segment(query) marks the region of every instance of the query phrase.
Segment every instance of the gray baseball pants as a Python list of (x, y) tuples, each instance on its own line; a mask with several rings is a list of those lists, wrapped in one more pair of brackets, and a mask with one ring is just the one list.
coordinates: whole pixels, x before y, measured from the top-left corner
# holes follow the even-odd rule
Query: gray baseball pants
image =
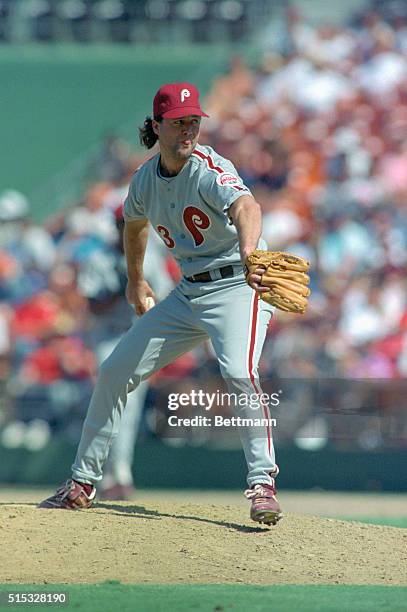
[[(137, 320), (120, 341), (112, 353), (102, 364), (90, 403), (76, 457), (72, 469), (73, 479), (92, 484), (101, 481), (103, 467), (107, 459), (111, 445), (118, 432), (128, 393), (151, 375), (183, 354), (209, 338), (219, 363), (221, 373), (227, 384), (229, 393), (260, 393), (257, 368), (273, 308), (259, 299), (241, 275), (208, 283), (190, 283), (184, 279), (165, 299)], [(277, 474), (271, 429), (266, 425), (260, 436), (258, 427), (239, 428), (242, 443), (248, 468), (247, 482), (250, 487), (256, 483), (271, 483), (270, 473)], [(235, 414), (244, 417), (254, 417), (250, 406), (235, 405)], [(268, 407), (263, 407), (264, 417), (268, 412)]]

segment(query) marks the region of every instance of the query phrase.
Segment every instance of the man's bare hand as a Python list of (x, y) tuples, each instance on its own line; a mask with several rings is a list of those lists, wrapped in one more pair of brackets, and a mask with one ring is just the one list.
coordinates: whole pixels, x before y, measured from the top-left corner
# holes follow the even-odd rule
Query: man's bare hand
[(149, 305), (147, 298), (152, 298), (155, 302), (155, 297), (154, 293), (149, 285), (145, 280), (133, 281), (129, 280), (127, 284), (126, 291), (126, 297), (128, 301), (134, 308), (137, 315), (140, 316), (147, 312), (151, 306), (151, 304)]
[(269, 288), (262, 285), (262, 275), (267, 269), (263, 267), (257, 267), (253, 272), (248, 274), (247, 278), (247, 282), (251, 288), (260, 293), (264, 292), (269, 291)]

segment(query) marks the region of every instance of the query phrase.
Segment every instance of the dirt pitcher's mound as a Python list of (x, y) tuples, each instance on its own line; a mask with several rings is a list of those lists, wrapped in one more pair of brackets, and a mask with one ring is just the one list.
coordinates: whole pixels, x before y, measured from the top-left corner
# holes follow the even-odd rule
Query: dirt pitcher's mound
[(172, 502), (163, 503), (138, 501), (137, 505), (122, 502), (99, 503), (93, 509), (75, 512), (63, 510), (39, 510), (32, 504), (0, 504), (0, 552), (1, 582), (22, 583), (77, 583), (96, 582), (113, 579), (131, 583), (151, 582), (156, 583), (233, 583), (262, 584), (283, 583), (407, 584), (406, 566), (407, 556), (407, 530), (289, 514), (275, 527), (257, 526), (247, 518), (247, 511), (231, 506), (183, 504)]

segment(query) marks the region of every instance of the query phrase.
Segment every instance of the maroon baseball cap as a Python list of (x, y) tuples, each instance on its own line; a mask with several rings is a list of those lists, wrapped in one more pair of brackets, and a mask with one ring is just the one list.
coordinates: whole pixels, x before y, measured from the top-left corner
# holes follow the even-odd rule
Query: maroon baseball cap
[(172, 83), (161, 86), (154, 97), (153, 106), (153, 114), (155, 118), (159, 117), (175, 119), (191, 115), (195, 115), (205, 117), (209, 116), (202, 111), (200, 106), (198, 89), (190, 83)]

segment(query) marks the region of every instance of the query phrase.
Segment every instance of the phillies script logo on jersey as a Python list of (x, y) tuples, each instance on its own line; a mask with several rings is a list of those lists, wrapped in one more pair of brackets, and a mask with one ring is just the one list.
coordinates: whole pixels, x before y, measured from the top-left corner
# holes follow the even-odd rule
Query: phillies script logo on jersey
[[(205, 242), (205, 236), (201, 230), (206, 231), (211, 225), (211, 221), (207, 214), (198, 207), (190, 205), (185, 207), (183, 211), (183, 221), (185, 226), (193, 238), (196, 248)], [(176, 243), (169, 230), (165, 225), (157, 225), (156, 229), (159, 234), (168, 248), (172, 249), (176, 247)]]
[(240, 184), (240, 181), (238, 177), (230, 173), (223, 173), (217, 177), (216, 181), (219, 185), (223, 186), (227, 186), (229, 185), (231, 186)]
[(181, 91), (181, 101), (182, 103), (186, 100), (185, 99), (190, 97), (190, 91), (188, 89), (184, 89), (182, 90)]

